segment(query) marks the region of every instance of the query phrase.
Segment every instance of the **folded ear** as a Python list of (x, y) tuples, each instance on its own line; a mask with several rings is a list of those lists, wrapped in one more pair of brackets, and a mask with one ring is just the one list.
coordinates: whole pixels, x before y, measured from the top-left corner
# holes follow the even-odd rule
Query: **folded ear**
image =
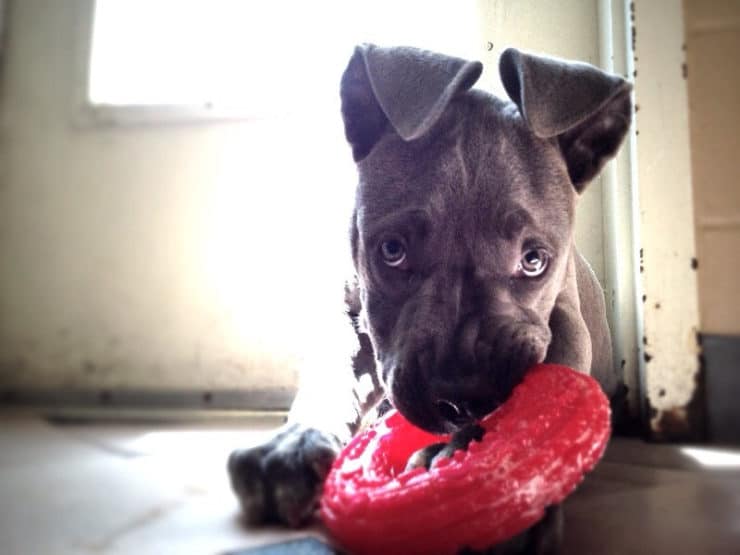
[(341, 81), (342, 112), (347, 140), (352, 145), (354, 159), (358, 161), (367, 155), (385, 130), (389, 123), (402, 139), (409, 141), (420, 138), (431, 129), (455, 95), (472, 87), (481, 74), (482, 64), (409, 47), (379, 47), (368, 43), (356, 48)]
[(580, 192), (601, 169), (605, 163), (615, 155), (630, 125), (632, 109), (630, 95), (631, 85), (621, 77), (607, 73), (589, 64), (565, 61), (527, 54), (511, 48), (502, 53), (499, 67), (501, 79), (508, 95), (517, 106), (523, 118), (536, 136), (543, 138), (556, 137), (567, 166), (571, 180), (576, 190)]

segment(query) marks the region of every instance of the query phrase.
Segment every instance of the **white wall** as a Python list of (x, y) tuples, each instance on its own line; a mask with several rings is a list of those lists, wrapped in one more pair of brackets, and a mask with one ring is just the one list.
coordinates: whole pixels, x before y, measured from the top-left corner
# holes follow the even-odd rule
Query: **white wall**
[[(334, 263), (320, 251), (331, 252), (343, 244), (347, 215), (328, 206), (350, 196), (354, 178), (349, 153), (342, 143), (339, 117), (327, 122), (277, 122), (112, 128), (77, 126), (81, 23), (89, 13), (89, 1), (32, 0), (11, 3), (0, 134), (3, 160), (0, 193), (0, 385), (16, 387), (245, 387), (293, 383), (301, 338), (298, 331), (313, 303), (297, 305), (304, 292), (299, 283), (314, 282), (311, 300), (322, 298), (327, 267)], [(338, 153), (316, 149), (308, 159), (306, 145), (325, 141), (343, 145)], [(331, 293), (341, 299), (341, 274)], [(311, 126), (325, 130), (317, 134), (306, 135)], [(324, 233), (336, 224), (340, 233)], [(304, 218), (315, 211), (315, 220)]]
[[(342, 141), (339, 114), (317, 114), (302, 120), (111, 128), (79, 124), (80, 65), (91, 0), (24, 0), (12, 2), (8, 15), (9, 39), (4, 76), (0, 141), (0, 387), (72, 387), (219, 388), (292, 385), (302, 346), (328, 333), (327, 304), (341, 297), (341, 264), (329, 254), (344, 247), (347, 212), (354, 176), (349, 153)], [(497, 56), (507, 44), (598, 63), (596, 6), (580, 1), (544, 3), (533, 1), (480, 1), (480, 30), (463, 32), (459, 41), (448, 38), (455, 28), (454, 17), (434, 23), (457, 54), (482, 58), (486, 65), (481, 87), (497, 86)], [(601, 277), (603, 272), (600, 190), (596, 182), (581, 202), (577, 240)], [(492, 52), (485, 51), (488, 40), (495, 44)], [(434, 3), (441, 14), (445, 4)]]
[(639, 30), (634, 40), (635, 92), (640, 109), (636, 115), (636, 145), (640, 240), (640, 288), (643, 295), (644, 334), (641, 353), (644, 361), (643, 394), (646, 403), (644, 414), (654, 437), (681, 440), (695, 440), (703, 435), (702, 413), (705, 404), (698, 337), (699, 321), (696, 271), (692, 267), (696, 258), (687, 80), (685, 74), (686, 48), (682, 5), (674, 0), (638, 2), (634, 4), (634, 28)]

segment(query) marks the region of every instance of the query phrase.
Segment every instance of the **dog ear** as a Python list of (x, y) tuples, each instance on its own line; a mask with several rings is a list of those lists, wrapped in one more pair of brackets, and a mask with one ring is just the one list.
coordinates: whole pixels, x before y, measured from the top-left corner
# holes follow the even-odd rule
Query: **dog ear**
[(588, 183), (616, 153), (630, 125), (632, 109), (630, 94), (632, 86), (621, 77), (607, 73), (589, 64), (565, 61), (532, 55), (510, 48), (501, 55), (499, 67), (500, 75), (507, 93), (534, 134), (542, 138), (556, 137), (567, 166), (572, 183), (578, 192), (582, 191)]
[(368, 43), (356, 48), (341, 81), (342, 112), (347, 140), (352, 147), (355, 161), (359, 161), (367, 155), (385, 130), (388, 122), (402, 139), (408, 142), (416, 139), (428, 132), (439, 118), (450, 101), (455, 95), (472, 87), (481, 74), (482, 64), (409, 47), (379, 47)]

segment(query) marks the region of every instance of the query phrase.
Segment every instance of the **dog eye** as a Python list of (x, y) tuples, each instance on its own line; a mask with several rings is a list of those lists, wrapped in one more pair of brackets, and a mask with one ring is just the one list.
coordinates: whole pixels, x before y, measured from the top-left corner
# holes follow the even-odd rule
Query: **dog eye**
[(382, 242), (380, 248), (382, 257), (385, 264), (392, 267), (398, 267), (406, 260), (406, 248), (403, 242), (400, 238), (391, 238)]
[(536, 277), (541, 275), (547, 267), (549, 260), (549, 256), (544, 249), (530, 249), (524, 253), (517, 267), (517, 273), (527, 277)]

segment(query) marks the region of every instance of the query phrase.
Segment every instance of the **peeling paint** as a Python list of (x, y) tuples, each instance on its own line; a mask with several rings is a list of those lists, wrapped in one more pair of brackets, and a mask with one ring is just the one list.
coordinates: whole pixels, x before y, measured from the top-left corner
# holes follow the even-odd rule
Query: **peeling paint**
[(656, 436), (662, 439), (680, 437), (684, 437), (689, 433), (688, 422), (688, 411), (683, 407), (673, 407), (675, 408), (661, 411), (655, 411), (655, 415), (651, 420), (651, 426)]
[[(700, 334), (696, 326), (691, 329), (687, 332), (686, 343), (686, 347), (687, 351), (690, 355), (697, 356), (701, 356), (703, 351), (701, 341)], [(699, 369), (703, 367), (702, 361), (700, 361)]]
[(687, 271), (686, 262), (695, 255), (693, 190), (691, 181), (690, 150), (686, 81), (677, 70), (685, 60), (680, 48), (684, 41), (683, 15), (680, 3), (636, 2), (633, 8), (635, 25), (648, 30), (641, 35), (640, 73), (650, 78), (635, 83), (635, 94), (640, 106), (637, 152), (639, 163), (637, 167), (640, 243), (640, 290), (644, 292), (643, 333), (648, 342), (640, 345), (643, 367), (646, 432), (653, 439), (677, 439), (697, 435), (697, 422), (703, 398), (699, 390), (693, 330), (698, 324), (696, 273)]
[[(654, 438), (659, 440), (680, 441), (704, 441), (707, 436), (706, 428), (705, 403), (706, 399), (705, 376), (703, 357), (699, 355), (698, 360), (701, 366), (695, 376), (694, 390), (691, 398), (685, 406), (674, 406), (664, 409), (658, 409), (650, 402), (650, 427)], [(658, 398), (663, 399), (668, 398), (668, 392), (664, 387), (658, 390)]]

